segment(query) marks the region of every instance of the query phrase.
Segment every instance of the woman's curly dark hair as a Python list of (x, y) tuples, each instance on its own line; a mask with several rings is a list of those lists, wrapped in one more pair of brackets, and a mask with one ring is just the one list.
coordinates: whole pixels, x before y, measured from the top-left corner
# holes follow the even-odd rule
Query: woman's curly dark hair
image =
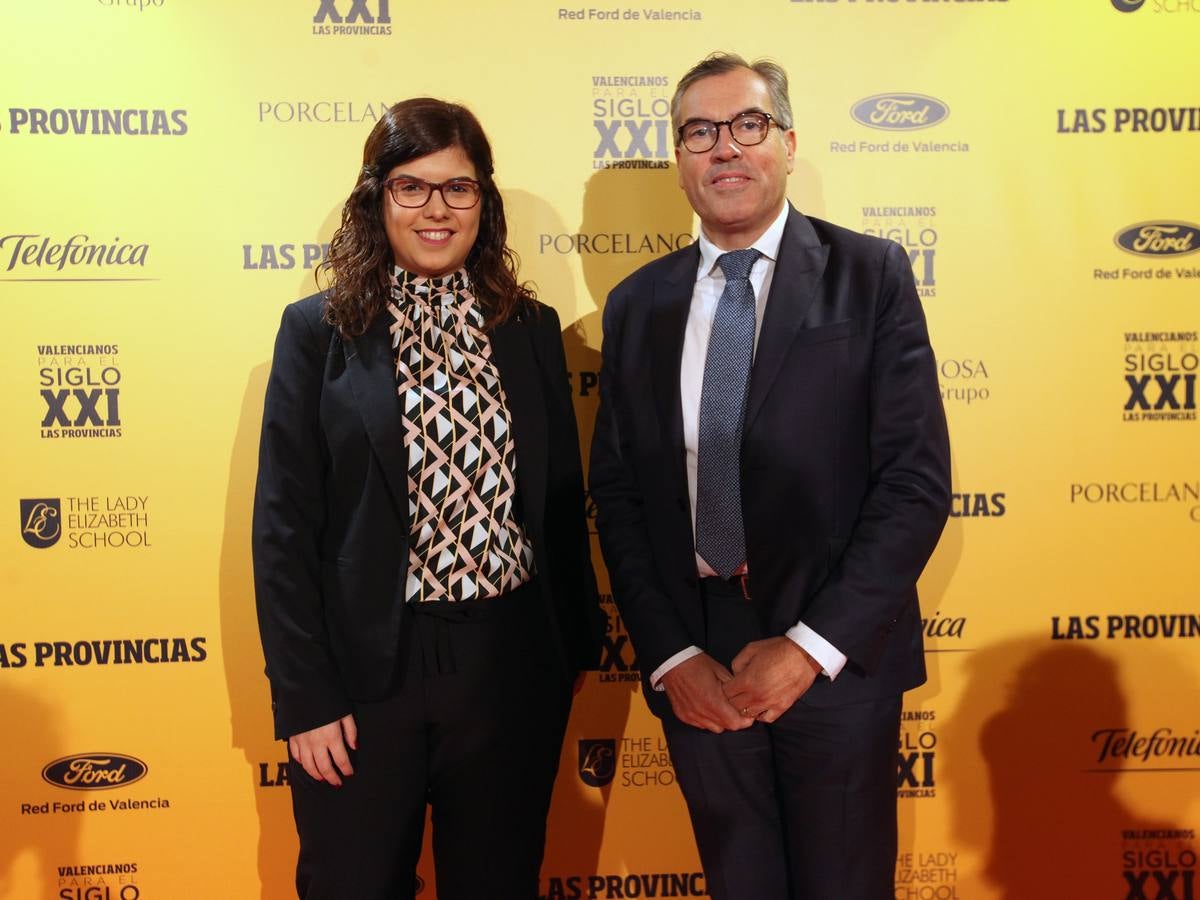
[(318, 286), (326, 289), (325, 319), (345, 336), (360, 336), (385, 308), (390, 291), (388, 278), (395, 260), (383, 224), (384, 181), (396, 166), (450, 147), (461, 147), (473, 164), (482, 189), (479, 233), (465, 263), (475, 293), (485, 312), (488, 328), (495, 327), (535, 299), (531, 285), (517, 281), (518, 257), (507, 245), (507, 230), (502, 199), (493, 179), (493, 160), (490, 145), (477, 118), (463, 106), (431, 98), (414, 98), (394, 104), (381, 117), (366, 140), (358, 180), (344, 206), (340, 225), (331, 239), (328, 257), (317, 269)]

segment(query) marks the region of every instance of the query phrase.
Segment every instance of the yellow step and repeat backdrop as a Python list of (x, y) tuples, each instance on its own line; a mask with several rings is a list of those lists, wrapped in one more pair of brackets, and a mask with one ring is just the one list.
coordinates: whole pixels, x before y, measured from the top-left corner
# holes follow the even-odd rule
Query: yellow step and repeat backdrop
[[(424, 93), (468, 103), (490, 131), (522, 272), (561, 313), (585, 449), (596, 404), (601, 308), (609, 287), (639, 264), (691, 241), (697, 226), (675, 183), (667, 104), (674, 82), (691, 63), (717, 47), (778, 60), (790, 71), (800, 150), (789, 194), (802, 211), (898, 241), (909, 250), (933, 336), (954, 446), (955, 511), (922, 583), (930, 682), (907, 698), (896, 773), (902, 834), (896, 900), (1194, 900), (1200, 896), (1200, 587), (1200, 427), (1195, 420), (1200, 349), (1200, 0), (614, 0), (418, 3), (413, 0), (11, 0), (0, 11), (0, 278), (4, 312), (2, 528), (0, 898), (84, 900), (290, 897), (295, 846), (282, 745), (273, 741), (250, 585), (249, 520), (263, 391), (282, 305), (309, 292), (373, 122), (390, 102)], [(639, 697), (636, 655), (609, 598), (610, 629), (601, 665), (578, 696), (562, 758), (542, 887), (545, 898), (707, 897), (662, 733)], [(426, 855), (421, 897), (437, 894)]]

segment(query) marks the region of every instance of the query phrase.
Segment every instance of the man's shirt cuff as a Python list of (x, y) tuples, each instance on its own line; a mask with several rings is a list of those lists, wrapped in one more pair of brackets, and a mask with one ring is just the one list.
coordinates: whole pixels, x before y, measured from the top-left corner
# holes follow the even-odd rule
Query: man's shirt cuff
[(846, 656), (826, 640), (802, 622), (798, 622), (784, 634), (803, 649), (822, 666), (822, 673), (832, 680), (836, 679), (848, 661)]
[(664, 661), (650, 676), (650, 682), (653, 689), (660, 692), (665, 690), (660, 681), (666, 673), (681, 663), (702, 653), (701, 649), (693, 645), (681, 650)]

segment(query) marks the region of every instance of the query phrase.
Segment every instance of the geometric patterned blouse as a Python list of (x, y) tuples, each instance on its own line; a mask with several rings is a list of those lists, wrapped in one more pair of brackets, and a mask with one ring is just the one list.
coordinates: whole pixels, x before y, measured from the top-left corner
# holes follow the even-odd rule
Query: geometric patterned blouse
[(479, 307), (464, 269), (442, 277), (415, 276), (396, 266), (391, 276), (390, 328), (408, 459), (408, 489), (411, 532), (406, 602), (455, 601), (492, 597), (510, 591), (531, 579), (534, 568), (532, 548), (514, 514), (516, 459), (509, 414)]

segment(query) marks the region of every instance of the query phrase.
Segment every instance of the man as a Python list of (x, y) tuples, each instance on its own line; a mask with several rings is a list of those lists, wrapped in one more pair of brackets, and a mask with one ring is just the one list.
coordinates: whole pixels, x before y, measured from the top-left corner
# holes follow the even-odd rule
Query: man
[(901, 693), (925, 680), (916, 582), (940, 535), (949, 510), (949, 448), (932, 353), (907, 254), (898, 245), (804, 217), (784, 197), (796, 147), (784, 70), (772, 63), (714, 53), (682, 77), (672, 103), (679, 182), (702, 224), (699, 242), (641, 268), (612, 291), (605, 308), (601, 403), (591, 454), (590, 486), (614, 596), (636, 647), (649, 707), (662, 718), (713, 900), (880, 900), (891, 898), (896, 841), (896, 765)]

